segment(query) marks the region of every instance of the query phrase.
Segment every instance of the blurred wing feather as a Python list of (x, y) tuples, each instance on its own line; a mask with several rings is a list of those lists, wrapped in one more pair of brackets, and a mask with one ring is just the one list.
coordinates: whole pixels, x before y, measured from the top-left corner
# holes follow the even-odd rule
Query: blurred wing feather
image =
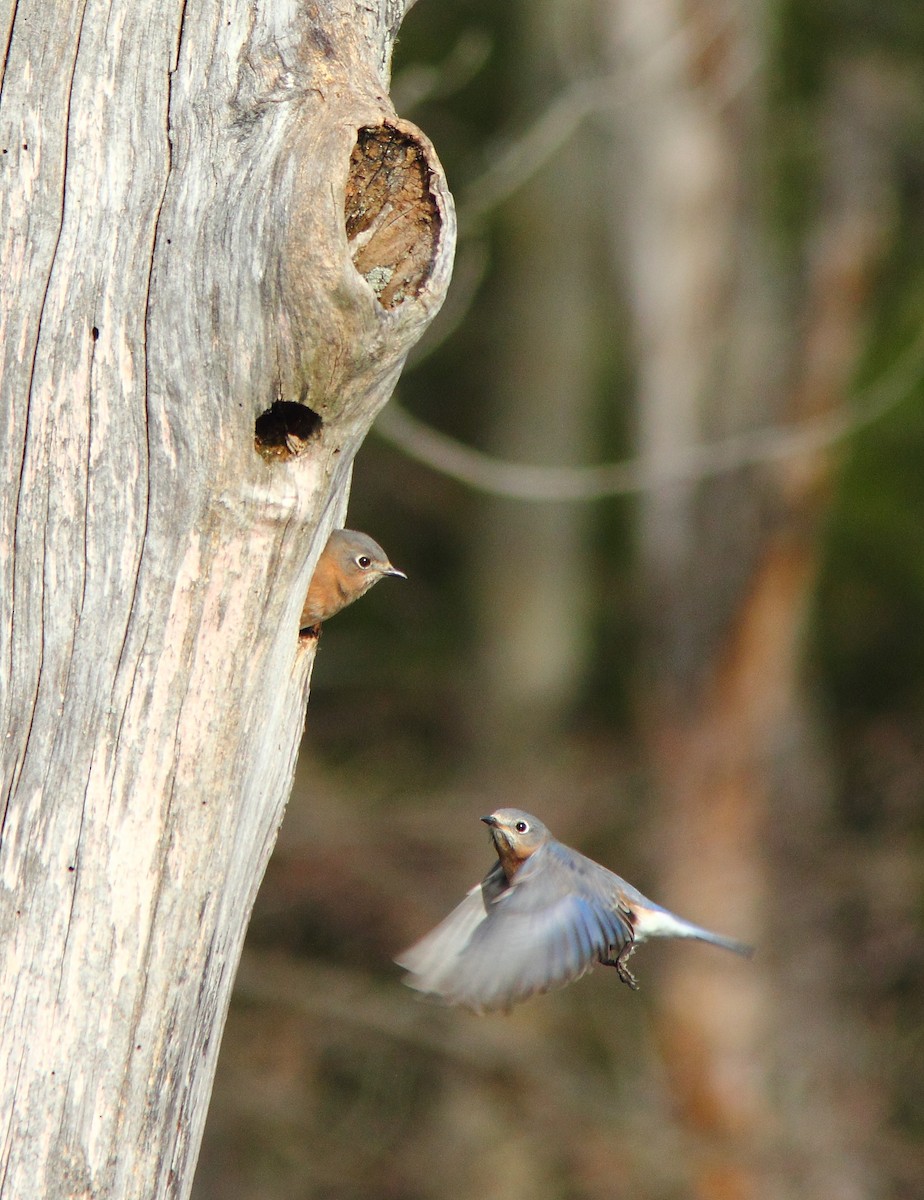
[(533, 995), (559, 987), (585, 974), (599, 957), (632, 941), (632, 930), (614, 887), (619, 881), (614, 875), (559, 843), (548, 842), (521, 867), (510, 887), (505, 887), (495, 868), (438, 927), (397, 960), (411, 972), (408, 983), (419, 990), (478, 1011), (505, 1009)]
[(395, 959), (396, 963), (410, 972), (414, 978), (408, 982), (420, 990), (438, 993), (440, 976), (452, 968), (470, 941), (476, 929), (486, 918), (489, 904), (507, 885), (501, 865), (497, 863), (481, 883), (471, 888), (464, 899), (439, 925)]

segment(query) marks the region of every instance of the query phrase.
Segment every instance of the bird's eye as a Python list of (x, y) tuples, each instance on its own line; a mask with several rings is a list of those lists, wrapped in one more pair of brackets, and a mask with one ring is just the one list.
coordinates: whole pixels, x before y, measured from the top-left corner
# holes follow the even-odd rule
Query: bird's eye
[(360, 555), (356, 560), (357, 565), (362, 569), (367, 569), (371, 564), (371, 558), (365, 555)]
[(515, 830), (519, 833), (524, 833), (528, 831), (529, 827), (526, 821), (518, 821), (515, 826)]

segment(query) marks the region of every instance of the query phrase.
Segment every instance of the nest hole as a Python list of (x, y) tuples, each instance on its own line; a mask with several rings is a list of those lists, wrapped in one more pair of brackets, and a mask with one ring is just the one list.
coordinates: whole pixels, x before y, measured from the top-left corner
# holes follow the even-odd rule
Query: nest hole
[(320, 415), (306, 405), (289, 401), (278, 401), (256, 418), (255, 426), (255, 448), (266, 459), (287, 459), (298, 457), (310, 442), (318, 437), (323, 423)]
[(422, 146), (407, 133), (385, 123), (379, 126), (361, 128), (351, 155), (345, 205), (346, 231), (355, 268), (366, 280), (382, 306), (390, 310), (420, 293), (430, 276), (439, 245), (441, 227), (439, 210), (430, 185), (430, 169)]

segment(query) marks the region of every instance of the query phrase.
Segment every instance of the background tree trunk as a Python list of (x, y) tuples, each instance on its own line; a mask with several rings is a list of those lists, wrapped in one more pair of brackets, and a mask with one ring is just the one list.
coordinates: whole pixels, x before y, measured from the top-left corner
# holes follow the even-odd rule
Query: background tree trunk
[[(824, 912), (803, 902), (831, 791), (830, 773), (800, 668), (807, 607), (812, 594), (830, 455), (816, 452), (776, 466), (742, 466), (717, 479), (673, 484), (643, 496), (641, 530), (652, 653), (645, 717), (660, 810), (655, 827), (664, 902), (713, 926), (746, 929), (763, 950), (753, 970), (682, 951), (671, 956), (662, 981), (660, 1035), (680, 1112), (702, 1147), (692, 1166), (694, 1194), (704, 1200), (790, 1193), (793, 1178), (800, 1197), (869, 1196), (874, 1168), (865, 1146), (872, 1129), (857, 1120), (863, 1031), (841, 1002), (831, 972), (814, 965), (829, 960), (832, 931)], [(786, 266), (779, 246), (770, 246), (762, 216), (759, 163), (748, 152), (764, 119), (762, 5), (615, 2), (611, 23), (632, 104), (619, 113), (624, 138), (614, 168), (626, 199), (623, 231), (640, 361), (639, 436), (642, 457), (661, 465), (680, 458), (685, 448), (789, 420), (804, 421), (844, 404), (890, 214), (883, 112), (892, 91), (872, 66), (832, 79), (816, 226), (803, 262)], [(807, 1092), (791, 1090), (800, 1073), (813, 1080)]]
[[(494, 300), (497, 322), (503, 331), (499, 360), (489, 377), (488, 442), (496, 456), (518, 462), (569, 465), (592, 461), (596, 317), (592, 279), (601, 193), (594, 136), (580, 129), (563, 150), (505, 206), (499, 287)], [(533, 504), (494, 497), (479, 521), (484, 531), (473, 548), (478, 646), (473, 682), (476, 746), (483, 755), (533, 752), (567, 720), (582, 685), (589, 644), (591, 575), (588, 548), (588, 508), (568, 502)], [(518, 89), (526, 110), (542, 106), (542, 96), (561, 86), (562, 25), (582, 31), (592, 14), (585, 0), (545, 6), (527, 0), (517, 7), (522, 58), (518, 66)]]
[(424, 135), (396, 118), (385, 95), (390, 52), (405, 3), (283, 5), (117, 0), (105, 8), (49, 0), (9, 9), (0, 106), (2, 269), (2, 478), (0, 482), (0, 710), (3, 795), (0, 830), (0, 926), (5, 950), (0, 983), (0, 1196), (184, 1196), (188, 1194), (240, 944), (291, 782), (314, 651), (297, 639), (298, 616), (319, 546), (344, 514), (352, 460), (376, 411), (387, 399), (407, 352), (442, 300), (450, 269), (455, 223), (439, 165)]

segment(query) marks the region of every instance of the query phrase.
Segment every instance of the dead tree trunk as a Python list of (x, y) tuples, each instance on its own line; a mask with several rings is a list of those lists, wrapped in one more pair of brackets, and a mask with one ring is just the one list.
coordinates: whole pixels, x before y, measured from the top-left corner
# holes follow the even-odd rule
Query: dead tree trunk
[(407, 352), (440, 304), (448, 282), (455, 226), (440, 167), (426, 138), (395, 116), (386, 95), (390, 52), (406, 0), (354, 4), (115, 0), (102, 8), (77, 0), (38, 0), (9, 7), (0, 98), (2, 273), (0, 545), (0, 780), (0, 925), (4, 949), (0, 987), (0, 1197), (176, 1197), (188, 1195), (234, 971), (247, 919), (288, 796), (314, 652), (298, 639), (298, 616), (319, 546), (345, 510), (352, 460), (376, 411), (387, 399)]

